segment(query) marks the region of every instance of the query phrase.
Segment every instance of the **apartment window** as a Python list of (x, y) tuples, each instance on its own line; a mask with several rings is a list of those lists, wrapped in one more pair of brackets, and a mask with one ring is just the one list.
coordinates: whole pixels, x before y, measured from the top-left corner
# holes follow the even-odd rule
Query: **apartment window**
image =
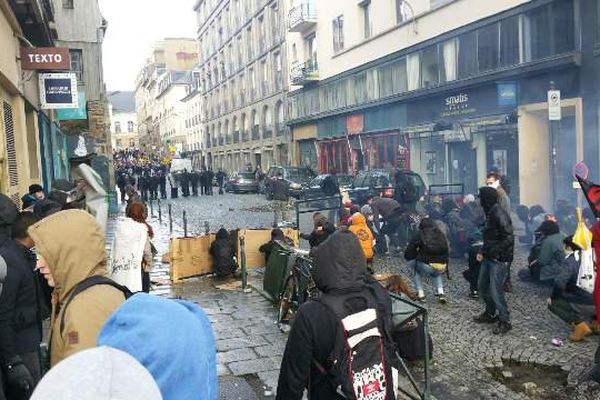
[(396, 10), (396, 20), (397, 24), (400, 24), (408, 20), (408, 12), (409, 10), (405, 0), (395, 0)]
[(457, 39), (451, 39), (439, 45), (440, 69), (440, 82), (442, 83), (457, 80)]
[(292, 45), (292, 60), (293, 64), (296, 64), (298, 61), (298, 55), (297, 46), (294, 42)]
[(78, 49), (69, 50), (71, 62), (71, 71), (75, 73), (77, 78), (78, 83), (83, 83), (83, 61), (82, 50)]
[(500, 54), (499, 54), (501, 66), (508, 66), (517, 64), (520, 62), (519, 27), (519, 17), (515, 16), (507, 19), (500, 22)]
[(253, 45), (254, 41), (252, 37), (252, 29), (250, 25), (247, 29), (246, 34), (247, 44), (248, 42), (247, 54), (248, 62), (252, 59), (254, 55), (252, 43)]
[(552, 22), (552, 29), (554, 41), (553, 46), (553, 54), (559, 54), (574, 50), (575, 46), (574, 6), (571, 1), (559, 1), (551, 4), (553, 17)]
[(273, 35), (273, 41), (277, 43), (280, 39), (280, 26), (279, 11), (279, 7), (277, 3), (275, 3), (271, 8), (271, 23)]
[(114, 126), (115, 132), (116, 134), (120, 134), (121, 132), (121, 125), (120, 121), (116, 121)]
[(344, 49), (344, 42), (343, 21), (344, 23), (343, 15), (341, 15), (336, 18), (332, 21), (333, 27), (333, 42), (334, 52), (338, 52)]
[(434, 86), (438, 84), (440, 80), (440, 69), (438, 53), (438, 46), (434, 45), (422, 51), (421, 60), (421, 67), (422, 87), (426, 87), (425, 88)]
[(596, 0), (596, 6), (595, 4), (596, 12), (595, 20), (596, 30), (596, 43), (600, 43), (600, 0)]
[(317, 54), (315, 46), (316, 36), (315, 32), (312, 34), (305, 38), (305, 53), (310, 61), (314, 64), (318, 63), (317, 62)]
[(526, 13), (525, 21), (526, 31), (525, 38), (526, 36), (526, 60), (528, 61), (535, 60), (549, 56), (551, 52), (550, 21), (550, 7), (540, 7)]
[(420, 78), (420, 74), (421, 70), (420, 65), (421, 64), (420, 55), (421, 53), (418, 52), (413, 54), (409, 54), (407, 57), (407, 87), (409, 91), (415, 90), (420, 88), (421, 79)]
[(371, 20), (370, 9), (371, 11), (371, 1), (369, 0), (365, 0), (360, 4), (361, 10), (362, 8), (363, 24), (363, 35), (365, 39), (366, 39), (370, 38), (372, 33)]
[(477, 53), (475, 50), (477, 43), (477, 33), (474, 31), (462, 35), (458, 37), (457, 45), (458, 49), (458, 78), (461, 79), (477, 74)]
[(74, 9), (74, 0), (62, 0), (62, 7), (65, 9)]
[(134, 131), (134, 122), (132, 121), (128, 121), (128, 131), (129, 133), (133, 133)]
[(499, 35), (498, 24), (494, 24), (482, 28), (478, 30), (478, 44), (477, 48), (478, 52), (479, 73), (498, 68), (499, 40)]
[(407, 81), (406, 58), (402, 58), (402, 59), (395, 61), (380, 67), (378, 72), (379, 80), (379, 88), (380, 96), (384, 97), (405, 92), (407, 89)]

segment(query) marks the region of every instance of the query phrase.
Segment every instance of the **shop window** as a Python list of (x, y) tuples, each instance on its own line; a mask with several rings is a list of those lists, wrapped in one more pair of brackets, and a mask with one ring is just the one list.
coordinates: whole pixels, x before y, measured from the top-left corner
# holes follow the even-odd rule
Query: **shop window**
[(463, 79), (471, 76), (477, 73), (477, 39), (476, 32), (474, 31), (462, 35), (458, 37), (457, 45), (458, 49), (458, 78)]
[(498, 47), (499, 43), (499, 33), (498, 24), (494, 24), (482, 28), (478, 30), (478, 43), (477, 47), (478, 51), (478, 60), (479, 72), (484, 72), (498, 68), (498, 55), (499, 51)]
[(438, 53), (438, 46), (436, 45), (428, 48), (422, 51), (421, 58), (421, 67), (422, 87), (426, 88), (434, 86), (438, 84), (440, 80), (440, 69)]
[(519, 49), (519, 17), (515, 16), (507, 19), (500, 22), (500, 66), (508, 66), (517, 64), (520, 62)]

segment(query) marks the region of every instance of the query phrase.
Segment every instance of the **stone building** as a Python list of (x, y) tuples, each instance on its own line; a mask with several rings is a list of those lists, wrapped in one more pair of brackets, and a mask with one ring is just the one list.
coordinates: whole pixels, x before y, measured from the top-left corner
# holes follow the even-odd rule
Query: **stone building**
[[(179, 101), (185, 97), (185, 89), (181, 90), (182, 85), (176, 84), (176, 89), (168, 85), (168, 80), (172, 78), (174, 72), (179, 78), (185, 72), (191, 70), (198, 62), (197, 42), (193, 39), (183, 38), (167, 38), (155, 43), (145, 63), (137, 77), (135, 95), (137, 120), (140, 146), (142, 150), (149, 151), (163, 149), (166, 144), (165, 135), (170, 133), (170, 129), (165, 129), (165, 111), (170, 110), (171, 106), (165, 104), (165, 97)], [(160, 82), (167, 83), (167, 87), (160, 87)], [(162, 101), (157, 101), (160, 93)], [(177, 96), (172, 96), (174, 92), (178, 92)], [(183, 121), (183, 111), (180, 119)], [(161, 138), (161, 126), (163, 134)], [(177, 136), (186, 135), (182, 133)], [(166, 88), (170, 89), (165, 93)]]
[[(484, 182), (486, 173), (495, 166), (512, 181), (511, 198), (515, 204), (540, 204), (550, 210), (559, 198), (575, 204), (577, 192), (572, 187), (574, 165), (583, 159), (597, 175), (599, 162), (598, 92), (598, 56), (600, 1), (560, 0), (464, 0), (326, 1), (294, 0), (288, 18), (288, 49), (291, 61), (290, 126), (294, 140), (293, 151), (296, 164), (318, 165), (320, 171), (336, 170), (350, 173), (365, 169), (409, 168), (421, 174), (428, 184), (460, 183), (471, 194)], [(562, 120), (551, 124), (548, 117), (548, 91), (552, 86), (562, 91)]]
[(139, 139), (137, 129), (137, 119), (135, 111), (135, 99), (134, 92), (130, 91), (116, 91), (108, 94), (110, 106), (111, 135), (112, 147), (115, 150), (122, 150), (130, 148), (139, 148)]
[(215, 169), (219, 167), (230, 172), (260, 165), (264, 169), (275, 164), (287, 165), (289, 161), (288, 135), (285, 123), (287, 119), (287, 61), (284, 7), (281, 0), (198, 0), (194, 7), (198, 23), (198, 33), (200, 85), (204, 104), (202, 123), (206, 152), (206, 163)]

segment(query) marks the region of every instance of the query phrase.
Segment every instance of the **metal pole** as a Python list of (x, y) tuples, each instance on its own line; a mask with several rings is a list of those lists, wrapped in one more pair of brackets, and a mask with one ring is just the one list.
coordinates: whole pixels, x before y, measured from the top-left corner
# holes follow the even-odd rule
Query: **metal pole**
[(150, 204), (150, 215), (153, 219), (154, 217), (154, 210), (153, 203), (154, 203), (152, 199), (149, 200)]
[(172, 210), (172, 204), (169, 203), (168, 206), (169, 225), (170, 229), (170, 232), (172, 235), (173, 229)]
[(159, 223), (162, 224), (162, 215), (161, 204), (160, 199), (156, 200), (158, 201), (158, 215)]
[(183, 219), (184, 237), (188, 238), (187, 219), (187, 213), (184, 209), (183, 214)]
[(242, 291), (246, 291), (247, 289), (247, 268), (246, 263), (245, 242), (245, 238), (244, 236), (240, 236), (239, 241), (240, 239), (240, 262), (241, 266), (242, 282)]
[[(556, 194), (556, 190), (558, 186), (557, 168), (558, 162), (557, 146), (558, 144), (558, 132), (560, 128), (560, 121), (556, 121), (552, 120), (554, 121), (549, 121), (550, 127), (550, 135), (549, 139), (550, 153), (550, 177), (551, 175), (550, 184), (551, 196), (552, 202), (551, 206), (553, 210), (556, 205), (557, 196)], [(555, 83), (554, 81), (550, 81), (550, 90), (556, 90)]]

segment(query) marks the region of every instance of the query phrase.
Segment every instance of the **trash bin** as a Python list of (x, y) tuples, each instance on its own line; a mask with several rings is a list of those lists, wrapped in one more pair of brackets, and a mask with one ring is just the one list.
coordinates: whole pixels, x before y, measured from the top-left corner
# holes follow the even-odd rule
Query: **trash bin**
[(273, 302), (277, 302), (289, 270), (288, 262), (290, 251), (277, 243), (270, 256), (266, 266), (263, 281), (263, 289)]

